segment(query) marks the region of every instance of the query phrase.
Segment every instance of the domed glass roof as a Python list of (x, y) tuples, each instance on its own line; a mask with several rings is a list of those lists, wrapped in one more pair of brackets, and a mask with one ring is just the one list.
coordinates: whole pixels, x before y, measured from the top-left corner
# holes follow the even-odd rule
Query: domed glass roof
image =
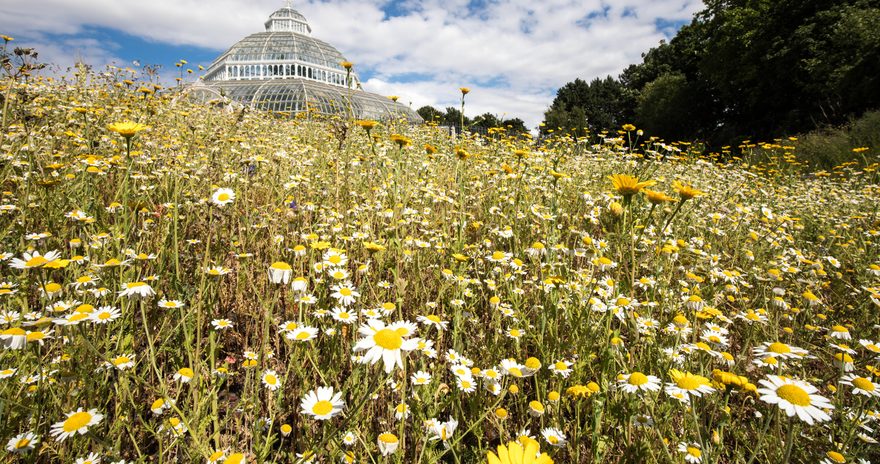
[(362, 119), (383, 119), (393, 117), (404, 117), (413, 122), (420, 122), (421, 118), (410, 108), (387, 98), (362, 90), (356, 73), (346, 70), (342, 63), (348, 61), (334, 46), (311, 36), (311, 29), (304, 16), (288, 5), (272, 13), (265, 23), (266, 31), (249, 35), (235, 44), (213, 62), (202, 79), (204, 84), (192, 89), (192, 95), (200, 99), (221, 95), (253, 107), (275, 111), (300, 112), (311, 108), (326, 114), (347, 113), (353, 109), (353, 116)]
[(248, 36), (234, 45), (214, 62), (210, 69), (214, 69), (218, 65), (237, 62), (263, 62), (296, 61), (313, 64), (332, 69), (345, 73), (344, 68), (339, 64), (345, 60), (343, 56), (337, 49), (323, 41), (310, 37), (288, 32), (262, 32)]
[(414, 122), (420, 122), (421, 118), (408, 107), (393, 101), (389, 98), (368, 92), (353, 90), (349, 91), (343, 90), (302, 79), (288, 80), (236, 81), (191, 86), (187, 91), (190, 99), (206, 103), (227, 98), (245, 105), (265, 110), (293, 114), (310, 110), (325, 114), (352, 114), (356, 117), (366, 119), (404, 118)]

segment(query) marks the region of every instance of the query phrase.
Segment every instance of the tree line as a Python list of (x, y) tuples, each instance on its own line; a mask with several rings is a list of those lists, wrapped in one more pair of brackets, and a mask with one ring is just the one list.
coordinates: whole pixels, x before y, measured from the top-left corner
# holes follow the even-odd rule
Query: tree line
[(441, 111), (431, 106), (423, 106), (416, 111), (423, 118), (426, 123), (431, 123), (442, 126), (453, 127), (460, 133), (462, 121), (464, 121), (465, 130), (485, 135), (488, 134), (490, 129), (503, 129), (508, 133), (524, 133), (528, 132), (525, 122), (519, 118), (514, 118), (506, 119), (497, 117), (490, 113), (485, 113), (474, 118), (462, 117), (461, 111), (453, 107), (447, 107), (445, 111)]
[(705, 0), (705, 7), (668, 42), (662, 42), (642, 55), (642, 62), (628, 66), (618, 77), (596, 78), (589, 82), (578, 79), (563, 86), (546, 112), (542, 132), (561, 131), (580, 137), (607, 129), (617, 129), (626, 123), (634, 123), (648, 134), (671, 140), (701, 140), (714, 145), (735, 144), (745, 138), (764, 140), (808, 131), (824, 126), (840, 124), (880, 106), (880, 0)]

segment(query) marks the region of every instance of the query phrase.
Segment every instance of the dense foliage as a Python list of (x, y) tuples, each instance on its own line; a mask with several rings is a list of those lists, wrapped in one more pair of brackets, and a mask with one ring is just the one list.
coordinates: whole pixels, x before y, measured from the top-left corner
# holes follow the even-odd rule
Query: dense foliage
[(628, 119), (651, 134), (670, 140), (695, 139), (708, 140), (716, 145), (737, 143), (743, 139), (769, 139), (785, 135), (810, 131), (820, 126), (840, 124), (869, 110), (880, 107), (880, 3), (876, 0), (805, 1), (795, 0), (709, 0), (701, 11), (667, 43), (663, 43), (643, 54), (643, 62), (629, 66), (617, 79), (596, 80), (573, 101), (569, 87), (582, 87), (578, 80), (563, 87), (545, 117), (546, 129), (588, 127), (592, 130), (616, 128), (620, 121)]
[(466, 116), (462, 117), (462, 113), (459, 109), (452, 107), (447, 107), (445, 111), (441, 111), (431, 106), (423, 106), (416, 111), (429, 124), (455, 128), (458, 133), (464, 123), (465, 130), (475, 133), (486, 135), (493, 129), (502, 129), (507, 132), (523, 134), (528, 132), (525, 122), (519, 118), (500, 118), (490, 113), (486, 113), (472, 118)]

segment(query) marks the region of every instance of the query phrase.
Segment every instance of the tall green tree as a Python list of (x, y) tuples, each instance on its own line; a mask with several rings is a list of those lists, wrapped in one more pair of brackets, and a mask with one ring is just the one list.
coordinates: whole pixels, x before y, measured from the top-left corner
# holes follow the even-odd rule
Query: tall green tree
[(443, 119), (444, 113), (437, 109), (431, 106), (427, 105), (419, 108), (416, 112), (422, 117), (425, 122), (430, 122), (439, 123)]
[(589, 83), (580, 79), (570, 82), (558, 90), (555, 99), (545, 114), (543, 132), (550, 130), (560, 130), (576, 137), (583, 137), (588, 133), (597, 133), (604, 129), (615, 129), (626, 123), (631, 122), (635, 99), (633, 94), (617, 79), (608, 76), (604, 79), (597, 78)]
[[(635, 109), (635, 123), (664, 138), (697, 138), (718, 144), (736, 143), (743, 138), (768, 139), (783, 135), (809, 131), (824, 125), (842, 123), (871, 109), (880, 108), (880, 0), (705, 0), (706, 8), (700, 12), (668, 42), (663, 42), (643, 54), (641, 62), (627, 67), (616, 81), (610, 78), (593, 80), (589, 85), (579, 79), (564, 86), (545, 115), (546, 128), (607, 127), (629, 117), (627, 110), (616, 107), (621, 101)], [(601, 100), (592, 97), (605, 94)]]

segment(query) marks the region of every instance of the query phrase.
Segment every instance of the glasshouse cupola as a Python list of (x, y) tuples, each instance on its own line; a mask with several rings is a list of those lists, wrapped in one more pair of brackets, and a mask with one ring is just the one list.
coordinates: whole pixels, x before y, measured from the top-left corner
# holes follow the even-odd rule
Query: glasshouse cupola
[(411, 108), (383, 96), (362, 90), (358, 77), (354, 72), (347, 72), (342, 63), (348, 61), (335, 47), (311, 36), (311, 28), (303, 15), (291, 7), (289, 3), (273, 13), (265, 23), (265, 31), (249, 35), (235, 44), (213, 62), (202, 79), (188, 90), (190, 97), (204, 101), (225, 97), (254, 108), (294, 114), (312, 109), (324, 114), (346, 114), (351, 110), (356, 118), (365, 119), (405, 118), (412, 122), (420, 122), (421, 118)]

